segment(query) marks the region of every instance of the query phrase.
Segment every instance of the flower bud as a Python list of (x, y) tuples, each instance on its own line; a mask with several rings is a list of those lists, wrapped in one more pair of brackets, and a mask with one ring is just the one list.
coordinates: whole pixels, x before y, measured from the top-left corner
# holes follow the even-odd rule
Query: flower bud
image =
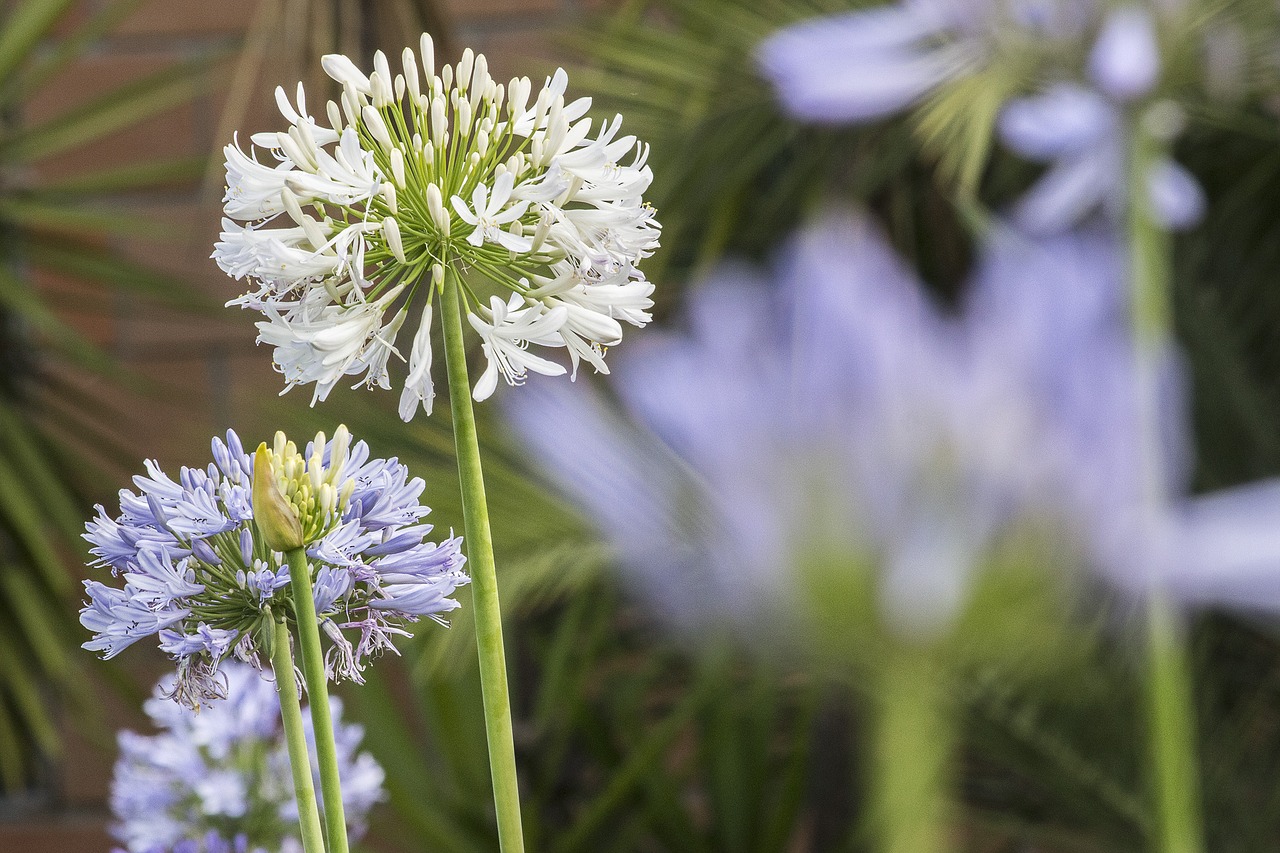
[(254, 519), (268, 547), (273, 550), (283, 552), (303, 547), (305, 543), (301, 524), (295, 511), (286, 500), (277, 483), (270, 453), (265, 443), (261, 443), (255, 453), (252, 486), (252, 502)]

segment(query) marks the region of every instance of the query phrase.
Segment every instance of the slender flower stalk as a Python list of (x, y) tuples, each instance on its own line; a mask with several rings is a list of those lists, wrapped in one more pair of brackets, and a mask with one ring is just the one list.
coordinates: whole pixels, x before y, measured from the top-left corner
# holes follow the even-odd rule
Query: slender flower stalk
[(299, 699), (299, 693), (294, 671), (294, 660), (290, 649), (291, 638), (286, 621), (281, 618), (274, 621), (271, 658), (276, 678), (283, 724), (299, 815), (300, 830), (304, 853), (325, 853), (324, 837), (317, 806)]
[(954, 848), (950, 841), (951, 795), (951, 771), (956, 741), (946, 682), (931, 664), (927, 650), (921, 647), (900, 647), (878, 670), (871, 767), (873, 825), (882, 853), (941, 853)]
[[(405, 626), (425, 616), (437, 621), (458, 603), (447, 597), (467, 581), (458, 537), (439, 544), (423, 541), (431, 526), (420, 522), (430, 510), (417, 501), (425, 485), (395, 460), (371, 459), (363, 441), (353, 446), (348, 431), (340, 425), (331, 441), (321, 432), (302, 452), (281, 433), (250, 457), (234, 432), (212, 446), (215, 463), (205, 470), (184, 468), (175, 482), (149, 462), (148, 477), (135, 479), (143, 494), (121, 491), (121, 515), (113, 520), (102, 508), (86, 534), (100, 563), (125, 580), (123, 590), (94, 581), (85, 582), (90, 598), (80, 617), (96, 636), (84, 646), (112, 656), (140, 638), (159, 632), (162, 649), (175, 657), (179, 671), (170, 695), (193, 708), (227, 697), (228, 680), (219, 670), (231, 655), (261, 667), (261, 653), (269, 653), (276, 668), (308, 853), (345, 853), (348, 845), (337, 748), (327, 690), (329, 678), (361, 681), (366, 661), (394, 648), (391, 638), (408, 633)], [(314, 803), (310, 761), (298, 725), (298, 700), (286, 613), (293, 610), (325, 804), (326, 841), (317, 846), (307, 822)], [(354, 643), (343, 630), (359, 635)]]
[(304, 549), (300, 547), (285, 552), (290, 571), (292, 596), (297, 616), (299, 641), (302, 655), (303, 670), (315, 736), (316, 757), (319, 768), (324, 811), (325, 835), (328, 853), (347, 853), (349, 847), (345, 814), (338, 769), (338, 761), (319, 626), (315, 611), (310, 569)]
[[(1203, 842), (1193, 689), (1177, 613), (1160, 577), (1151, 577), (1146, 601), (1147, 703), (1149, 744), (1158, 830), (1157, 849), (1167, 853), (1201, 853)], [(1130, 262), (1138, 403), (1141, 426), (1144, 523), (1158, 524), (1168, 500), (1169, 487), (1165, 480), (1166, 462), (1161, 459), (1161, 434), (1159, 394), (1161, 353), (1167, 344), (1171, 324), (1169, 298), (1169, 248), (1167, 235), (1153, 215), (1145, 191), (1148, 168), (1160, 155), (1160, 146), (1139, 120), (1131, 130), (1130, 167), (1133, 173), (1129, 212)]]
[[(312, 403), (323, 400), (344, 376), (363, 376), (364, 386), (391, 389), (388, 363), (403, 358), (394, 341), (411, 314), (418, 321), (400, 397), (400, 415), (405, 421), (433, 407), (431, 332), (436, 303), (440, 299), (465, 524), (475, 575), (475, 615), (489, 749), (502, 851), (512, 853), (523, 845), (499, 600), (472, 403), (493, 395), (500, 379), (517, 386), (531, 373), (575, 375), (581, 362), (607, 374), (605, 351), (622, 340), (623, 324), (645, 326), (653, 288), (637, 267), (657, 246), (660, 226), (642, 195), (652, 181), (645, 144), (620, 134), (621, 116), (593, 127), (587, 98), (566, 101), (567, 75), (558, 70), (539, 91), (523, 76), (503, 85), (491, 78), (486, 58), (467, 49), (458, 63), (437, 68), (433, 40), (424, 33), (417, 53), (405, 48), (397, 69), (378, 51), (368, 75), (343, 55), (326, 55), (321, 64), (343, 93), (323, 110), (326, 124), (309, 115), (301, 85), (293, 99), (279, 88), (276, 103), (290, 127), (284, 132), (254, 134), (252, 143), (276, 161), (265, 165), (254, 150), (228, 145), (224, 228), (213, 255), (227, 274), (251, 282), (251, 290), (230, 303), (261, 312), (258, 341), (275, 347), (274, 361), (289, 387), (314, 384)], [(466, 367), (465, 327), (477, 334), (487, 363), (473, 387)], [(530, 351), (532, 346), (565, 349), (569, 366)], [(303, 637), (303, 670), (312, 656)]]
[(443, 301), (445, 350), (464, 518), (464, 528), (473, 581), (473, 605), (488, 748), (497, 815), (500, 849), (505, 853), (523, 851), (523, 837), (500, 603), (480, 455), (471, 400), (462, 325), (460, 283), (446, 280)]

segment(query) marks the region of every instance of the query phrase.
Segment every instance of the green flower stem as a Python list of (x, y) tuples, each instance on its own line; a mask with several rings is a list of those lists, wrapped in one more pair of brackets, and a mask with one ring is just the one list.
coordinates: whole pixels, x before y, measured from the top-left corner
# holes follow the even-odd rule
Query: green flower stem
[(887, 656), (877, 674), (870, 774), (873, 832), (881, 853), (942, 853), (952, 848), (952, 805), (949, 789), (955, 737), (949, 710), (946, 685), (924, 650), (904, 647)]
[(287, 551), (286, 558), (289, 566), (291, 588), (297, 622), (303, 672), (306, 684), (314, 732), (324, 808), (325, 833), (328, 853), (347, 853), (349, 849), (338, 768), (337, 754), (328, 694), (328, 684), (322, 652), (319, 626), (315, 610), (309, 567), (304, 548)]
[(304, 730), (293, 659), (290, 648), (291, 638), (286, 622), (280, 619), (275, 625), (272, 647), (272, 661), (276, 682), (299, 815), (301, 839), (305, 853), (326, 853), (324, 837), (316, 800), (310, 760)]
[[(1152, 582), (1147, 607), (1147, 701), (1149, 749), (1156, 810), (1157, 837), (1153, 849), (1168, 853), (1202, 853), (1204, 836), (1201, 818), (1193, 688), (1175, 610), (1157, 583)], [(1159, 437), (1158, 366), (1161, 351), (1170, 335), (1170, 249), (1167, 235), (1150, 214), (1146, 178), (1149, 168), (1160, 152), (1160, 145), (1139, 125), (1134, 128), (1131, 161), (1129, 228), (1133, 323), (1136, 338), (1140, 416), (1143, 420), (1143, 472), (1148, 506), (1158, 513), (1166, 495)]]
[(468, 568), (470, 572), (486, 730), (501, 853), (521, 853), (524, 848), (500, 605), (487, 505), (466, 361), (459, 280), (447, 266), (442, 298), (442, 320), (455, 443), (461, 489)]

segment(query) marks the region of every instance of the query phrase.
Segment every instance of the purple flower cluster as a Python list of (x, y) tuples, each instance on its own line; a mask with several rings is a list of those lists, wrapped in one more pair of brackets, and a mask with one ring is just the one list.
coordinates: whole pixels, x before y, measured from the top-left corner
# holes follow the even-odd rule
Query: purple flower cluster
[[(164, 699), (173, 691), (173, 676), (163, 679), (144, 708), (159, 732), (150, 736), (124, 730), (118, 737), (120, 752), (112, 781), (111, 806), (117, 820), (112, 832), (130, 853), (287, 853), (301, 850), (289, 762), (274, 684), (261, 678), (253, 667), (233, 661), (223, 667), (227, 698), (196, 715)], [(364, 730), (358, 725), (341, 722), (341, 701), (333, 698), (333, 714), (343, 801), (353, 841), (363, 835), (369, 810), (383, 798), (384, 771), (369, 754), (358, 752)], [(310, 715), (303, 715), (308, 739), (313, 739)]]
[(642, 338), (616, 367), (612, 383), (637, 428), (598, 395), (540, 384), (509, 404), (508, 415), (553, 479), (593, 516), (645, 589), (667, 613), (693, 621), (784, 604), (805, 561), (826, 554), (871, 572), (884, 621), (909, 634), (932, 635), (953, 623), (977, 574), (1021, 531), (1056, 543), (1054, 555), (1065, 563), (1093, 567), (1125, 589), (1142, 595), (1155, 580), (1187, 599), (1277, 601), (1280, 595), (1261, 592), (1280, 564), (1280, 483), (1190, 500), (1185, 495), (1189, 457), (1181, 362), (1172, 348), (1150, 355), (1161, 380), (1155, 421), (1164, 428), (1159, 495), (1148, 489), (1139, 370), (1129, 326), (1122, 252), (1100, 231), (1034, 239), (1011, 229), (998, 230), (985, 247), (958, 314), (941, 311), (865, 218), (833, 214), (797, 238), (771, 276), (739, 267), (726, 267), (696, 288), (689, 307), (689, 333)]
[[(230, 430), (225, 441), (212, 440), (214, 462), (205, 469), (183, 467), (175, 481), (148, 460), (146, 475), (133, 478), (138, 491), (120, 490), (120, 515), (113, 517), (100, 505), (85, 534), (98, 565), (123, 581), (121, 588), (93, 580), (84, 582), (89, 599), (81, 613), (81, 623), (95, 635), (84, 647), (110, 658), (140, 639), (157, 634), (161, 649), (177, 661), (178, 672), (173, 697), (190, 706), (226, 695), (218, 667), (230, 655), (258, 663), (262, 636), (271, 632), (271, 621), (291, 612), (288, 568), (282, 554), (269, 550), (254, 522), (252, 500), (253, 459)], [(373, 459), (365, 442), (339, 446), (335, 460), (335, 440), (324, 445), (324, 467), (338, 466), (348, 494), (337, 524), (307, 546), (317, 615), (329, 642), (326, 663), (330, 677), (359, 680), (366, 659), (392, 647), (392, 636), (406, 634), (405, 625), (425, 616), (443, 622), (441, 614), (459, 606), (449, 595), (466, 582), (460, 536), (435, 543), (424, 540), (433, 527), (421, 521), (431, 510), (418, 502), (425, 485), (395, 459)], [(354, 644), (343, 632), (357, 634)]]
[[(1062, 69), (1061, 57), (1077, 55), (1086, 78), (1077, 82), (1052, 69), (1032, 94), (1010, 99), (1001, 110), (997, 128), (1006, 146), (1027, 159), (1050, 164), (1048, 171), (1018, 204), (1014, 213), (1023, 229), (1051, 233), (1069, 229), (1095, 213), (1117, 218), (1128, 203), (1131, 185), (1126, 175), (1135, 123), (1143, 123), (1166, 143), (1181, 130), (1181, 112), (1159, 92), (1162, 70), (1158, 20), (1178, 13), (1170, 4), (1128, 4), (1109, 9), (1088, 0), (1022, 0), (1010, 4), (988, 0), (905, 0), (899, 3), (806, 21), (775, 33), (760, 46), (759, 62), (788, 111), (802, 119), (834, 123), (861, 122), (882, 118), (912, 106), (944, 86), (1005, 60), (1014, 68)], [(1168, 229), (1193, 226), (1203, 213), (1204, 195), (1190, 174), (1170, 158), (1161, 157), (1148, 168), (1141, 190), (1154, 217)]]

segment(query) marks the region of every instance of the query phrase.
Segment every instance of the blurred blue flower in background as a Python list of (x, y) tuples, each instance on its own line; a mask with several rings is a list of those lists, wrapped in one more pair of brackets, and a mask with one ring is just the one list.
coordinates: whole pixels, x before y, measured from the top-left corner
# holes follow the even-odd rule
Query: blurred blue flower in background
[[(1179, 107), (1160, 97), (1161, 52), (1156, 13), (1173, 11), (1131, 3), (1106, 11), (1088, 0), (1051, 0), (1002, 3), (995, 0), (910, 0), (806, 21), (776, 32), (759, 46), (758, 62), (788, 111), (801, 119), (831, 123), (857, 123), (883, 118), (917, 104), (940, 87), (985, 69), (998, 52), (1032, 56), (1015, 61), (1049, 77), (1028, 95), (1009, 99), (998, 116), (998, 133), (1011, 150), (1028, 159), (1052, 165), (1016, 206), (1015, 215), (1021, 227), (1042, 233), (1070, 229), (1098, 210), (1116, 219), (1125, 213), (1130, 183), (1127, 176), (1133, 122), (1144, 121), (1167, 143), (1182, 130)], [(1202, 215), (1205, 198), (1193, 177), (1169, 157), (1160, 157), (1147, 171), (1145, 192), (1155, 217), (1167, 229), (1192, 227)], [(1078, 47), (1087, 80), (1068, 81), (1061, 59), (1071, 51), (1062, 45)]]
[(766, 39), (759, 47), (758, 60), (764, 75), (773, 82), (787, 110), (801, 119), (824, 122), (860, 122), (882, 118), (912, 106), (946, 82), (960, 79), (985, 67), (1004, 40), (1019, 45), (1030, 39), (1053, 41), (1075, 37), (1095, 18), (1095, 4), (1086, 0), (1023, 0), (1011, 3), (1000, 0), (904, 0), (898, 3), (811, 19), (783, 29)]
[[(129, 853), (288, 853), (302, 850), (297, 836), (298, 818), (275, 686), (249, 665), (233, 661), (223, 666), (227, 699), (213, 703), (198, 714), (166, 700), (174, 677), (163, 678), (143, 708), (159, 731), (149, 736), (127, 731), (119, 733), (120, 756), (115, 766), (110, 803), (118, 821), (112, 831)], [(382, 767), (367, 753), (358, 752), (363, 733), (361, 726), (342, 722), (341, 702), (331, 699), (345, 812), (353, 840), (365, 834), (368, 811), (384, 797)], [(309, 714), (304, 723), (308, 740), (314, 740)]]
[(508, 417), (554, 481), (594, 517), (644, 591), (679, 622), (751, 614), (786, 604), (805, 561), (837, 554), (851, 570), (871, 572), (882, 619), (901, 633), (932, 637), (954, 623), (978, 575), (1012, 538), (1028, 535), (1054, 544), (1027, 559), (1053, 554), (1053, 569), (1091, 566), (1129, 593), (1142, 595), (1157, 575), (1190, 600), (1249, 599), (1249, 584), (1280, 572), (1280, 483), (1202, 499), (1185, 499), (1190, 460), (1181, 362), (1171, 346), (1157, 354), (1164, 494), (1154, 509), (1144, 489), (1145, 457), (1135, 349), (1130, 332), (1122, 252), (1103, 231), (1078, 231), (1040, 239), (1000, 226), (986, 243), (963, 301), (954, 315), (939, 308), (864, 217), (830, 214), (795, 240), (772, 275), (726, 266), (695, 290), (689, 305), (689, 332), (644, 336), (615, 370), (612, 386), (639, 428), (598, 394), (541, 383), (508, 404)]
[[(1033, 246), (1014, 233), (992, 243), (963, 316), (950, 317), (938, 308), (869, 222), (858, 216), (833, 215), (801, 235), (779, 266), (776, 282), (740, 268), (724, 268), (697, 290), (689, 307), (691, 333), (645, 337), (619, 368), (614, 388), (647, 431), (625, 430), (600, 399), (541, 387), (508, 409), (517, 431), (535, 446), (550, 475), (593, 513), (646, 586), (669, 612), (739, 613), (788, 594), (793, 567), (814, 552), (837, 553), (879, 569), (879, 601), (889, 622), (910, 633), (943, 631), (962, 607), (973, 573), (1016, 524), (1071, 528), (1076, 513), (1063, 510), (1064, 496), (1084, 491), (1072, 463), (1073, 432), (1058, 410), (1088, 401), (1084, 391), (1100, 360), (1059, 359), (1061, 353), (1124, 352), (1115, 299), (1093, 270), (1114, 260), (1101, 238), (1077, 238), (1052, 247)], [(1015, 301), (987, 295), (1008, 286), (1004, 278), (1036, 260), (1050, 279), (1031, 279)]]
[[(1182, 129), (1180, 109), (1170, 101), (1160, 101), (1131, 116), (1131, 103), (1152, 93), (1160, 74), (1160, 59), (1156, 22), (1148, 10), (1125, 6), (1109, 14), (1089, 55), (1088, 71), (1092, 87), (1066, 82), (1053, 84), (1040, 93), (1008, 101), (997, 122), (1001, 138), (1013, 151), (1030, 160), (1051, 163), (1049, 170), (1017, 204), (1015, 214), (1021, 226), (1034, 231), (1053, 232), (1071, 228), (1097, 210), (1117, 221), (1126, 214), (1130, 195), (1129, 165), (1134, 135), (1130, 123), (1144, 121), (1166, 143)], [(1171, 158), (1162, 156), (1149, 166), (1145, 178), (1146, 203), (1156, 221), (1166, 229), (1179, 230), (1196, 224), (1204, 212), (1204, 195), (1193, 177)]]

